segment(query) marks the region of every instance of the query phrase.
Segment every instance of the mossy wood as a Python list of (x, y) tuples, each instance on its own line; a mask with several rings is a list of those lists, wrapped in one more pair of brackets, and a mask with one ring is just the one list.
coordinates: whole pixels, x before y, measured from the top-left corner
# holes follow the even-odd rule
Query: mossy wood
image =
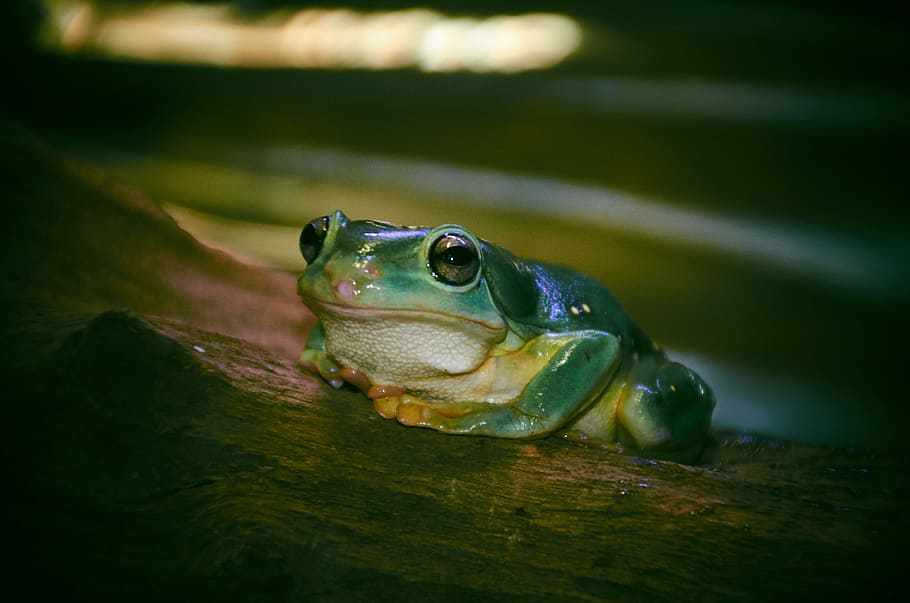
[(698, 467), (650, 461), (552, 439), (521, 441), (449, 436), (380, 419), (362, 395), (328, 388), (297, 365), (296, 356), (313, 319), (295, 297), (293, 277), (244, 265), (195, 241), (150, 202), (57, 155), (8, 123), (4, 155), (8, 209), (2, 311), (4, 398), (2, 446), (7, 487), (3, 498), (10, 590), (90, 600), (507, 600), (724, 601), (896, 599), (895, 581), (905, 565), (899, 552), (908, 533), (906, 469), (900, 456), (720, 434)]

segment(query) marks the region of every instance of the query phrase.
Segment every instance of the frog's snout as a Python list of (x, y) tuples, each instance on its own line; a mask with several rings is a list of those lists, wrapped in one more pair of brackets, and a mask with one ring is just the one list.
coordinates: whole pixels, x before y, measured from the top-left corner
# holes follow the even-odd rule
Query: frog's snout
[(374, 263), (369, 261), (355, 262), (347, 270), (341, 269), (336, 264), (336, 258), (327, 261), (323, 271), (330, 276), (333, 290), (339, 299), (349, 299), (360, 294), (363, 287), (370, 287), (372, 282), (381, 277), (381, 269)]

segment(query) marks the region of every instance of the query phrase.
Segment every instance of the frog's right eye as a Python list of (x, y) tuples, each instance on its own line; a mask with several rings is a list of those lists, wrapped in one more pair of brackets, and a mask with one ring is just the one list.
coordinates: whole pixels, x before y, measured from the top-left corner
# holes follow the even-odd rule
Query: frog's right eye
[(312, 263), (318, 256), (323, 246), (330, 224), (330, 216), (323, 216), (313, 220), (306, 225), (301, 233), (299, 243), (301, 253), (307, 263)]
[(429, 251), (428, 266), (433, 277), (446, 285), (463, 286), (470, 284), (477, 276), (480, 270), (480, 257), (478, 249), (471, 239), (457, 232), (445, 232), (434, 241)]

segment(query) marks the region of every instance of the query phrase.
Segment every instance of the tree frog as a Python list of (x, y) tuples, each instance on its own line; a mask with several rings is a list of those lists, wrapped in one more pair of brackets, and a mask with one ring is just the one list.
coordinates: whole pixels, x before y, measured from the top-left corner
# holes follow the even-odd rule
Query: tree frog
[(694, 371), (669, 359), (623, 311), (615, 297), (592, 278), (566, 267), (520, 258), (453, 223), (430, 228), (397, 226), (385, 222), (352, 220), (339, 211), (307, 223), (300, 236), (300, 250), (308, 266), (298, 278), (298, 293), (318, 318), (300, 360), (336, 388), (349, 382), (371, 399), (378, 414), (409, 426), (422, 426), (453, 434), (471, 434), (510, 438), (534, 438), (553, 434), (588, 443), (613, 443), (647, 457), (693, 462), (703, 449), (715, 402), (711, 389)]

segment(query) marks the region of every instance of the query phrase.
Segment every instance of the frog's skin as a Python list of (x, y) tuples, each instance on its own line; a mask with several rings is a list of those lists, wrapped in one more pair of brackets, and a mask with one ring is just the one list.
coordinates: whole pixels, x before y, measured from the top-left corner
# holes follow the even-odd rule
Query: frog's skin
[(339, 211), (308, 223), (301, 236), (301, 251), (309, 264), (298, 280), (299, 295), (319, 319), (301, 356), (302, 364), (316, 371), (335, 388), (349, 381), (372, 399), (379, 414), (410, 426), (422, 426), (453, 434), (472, 434), (511, 438), (533, 438), (555, 433), (586, 443), (617, 443), (642, 455), (692, 463), (702, 450), (715, 402), (709, 387), (692, 370), (668, 359), (624, 313), (613, 295), (591, 278), (568, 268), (521, 259), (453, 224), (421, 229), (373, 221), (352, 221)]

